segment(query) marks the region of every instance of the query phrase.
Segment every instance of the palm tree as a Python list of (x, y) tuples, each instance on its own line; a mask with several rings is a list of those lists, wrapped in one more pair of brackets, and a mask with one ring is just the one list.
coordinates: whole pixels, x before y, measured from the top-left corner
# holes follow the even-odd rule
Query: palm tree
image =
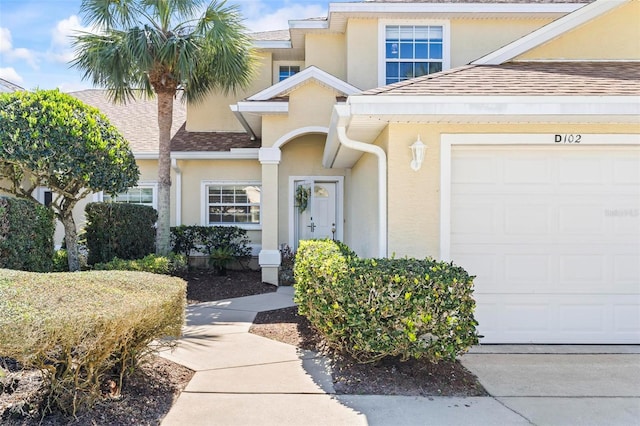
[(157, 96), (159, 136), (157, 254), (168, 254), (170, 246), (170, 136), (173, 111), (173, 100), (179, 91), (183, 91), (182, 99), (188, 103), (201, 102), (210, 91), (219, 90), (225, 93), (247, 86), (252, 78), (255, 61), (251, 48), (251, 41), (246, 32), (237, 6), (227, 6), (224, 1), (214, 0), (208, 4), (202, 0), (83, 0), (80, 12), (87, 24), (97, 28), (97, 33), (80, 32), (74, 39), (75, 57), (71, 64), (83, 71), (83, 79), (90, 79), (94, 85), (108, 89), (113, 101), (124, 102), (131, 100), (140, 92), (149, 97)]

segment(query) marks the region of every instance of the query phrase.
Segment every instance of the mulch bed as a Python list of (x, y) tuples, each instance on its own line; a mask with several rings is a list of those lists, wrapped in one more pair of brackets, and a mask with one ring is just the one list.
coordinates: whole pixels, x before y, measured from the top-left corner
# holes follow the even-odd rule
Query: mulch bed
[[(43, 418), (38, 413), (38, 405), (42, 399), (39, 390), (41, 379), (38, 372), (22, 370), (20, 366), (8, 359), (0, 357), (0, 425), (25, 426), (37, 425), (54, 426), (71, 424), (84, 426), (103, 425), (158, 425), (182, 390), (187, 385), (194, 373), (187, 368), (153, 355), (123, 388), (121, 399), (99, 401), (93, 409), (78, 415), (77, 419), (70, 419), (58, 414), (50, 414)], [(419, 361), (400, 362), (396, 359), (387, 359), (375, 364), (359, 364), (328, 350), (305, 318), (298, 315), (296, 307), (258, 313), (251, 329), (252, 333), (303, 348), (322, 352), (332, 359), (334, 387), (338, 394), (367, 394), (433, 396), (478, 396), (487, 394), (474, 376), (457, 362), (434, 365)], [(228, 276), (218, 276), (208, 270), (193, 270), (184, 278), (188, 282), (187, 299), (190, 304), (272, 292), (276, 291), (276, 287), (261, 282), (260, 272), (248, 271), (228, 271)]]
[(319, 351), (331, 359), (334, 387), (337, 394), (366, 394), (422, 396), (454, 396), (463, 397), (488, 395), (476, 378), (458, 362), (441, 362), (436, 364), (414, 359), (402, 362), (397, 358), (388, 358), (376, 363), (360, 364), (348, 357), (335, 353), (326, 347), (307, 319), (299, 315), (296, 307), (258, 313), (249, 332), (265, 337), (305, 349)]

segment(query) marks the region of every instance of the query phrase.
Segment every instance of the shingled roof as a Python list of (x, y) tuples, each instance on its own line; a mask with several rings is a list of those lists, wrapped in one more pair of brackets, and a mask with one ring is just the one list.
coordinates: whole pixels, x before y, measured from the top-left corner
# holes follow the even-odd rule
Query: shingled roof
[[(111, 123), (120, 130), (120, 131), (129, 142), (131, 149), (135, 154), (144, 153), (158, 153), (158, 139), (157, 104), (156, 99), (148, 99), (140, 97), (125, 104), (112, 102), (108, 96), (108, 91), (100, 89), (90, 89), (77, 92), (69, 93), (87, 104), (97, 108), (108, 117)], [(174, 103), (171, 136), (174, 136), (186, 120), (186, 106), (180, 99), (176, 99)]]
[(640, 63), (634, 62), (523, 62), (498, 65), (468, 65), (370, 90), (363, 92), (363, 95), (396, 95), (419, 96), (427, 95), (442, 96), (576, 96), (640, 96)]
[[(87, 104), (97, 108), (107, 116), (113, 125), (117, 127), (128, 141), (134, 154), (158, 154), (157, 104), (155, 99), (138, 98), (125, 104), (114, 103), (109, 99), (107, 90), (91, 89), (69, 93)], [(215, 132), (186, 132), (186, 106), (180, 99), (176, 99), (174, 103), (172, 128), (171, 133), (171, 151), (227, 151), (233, 148), (255, 148), (260, 146), (260, 141), (251, 141), (247, 133)]]

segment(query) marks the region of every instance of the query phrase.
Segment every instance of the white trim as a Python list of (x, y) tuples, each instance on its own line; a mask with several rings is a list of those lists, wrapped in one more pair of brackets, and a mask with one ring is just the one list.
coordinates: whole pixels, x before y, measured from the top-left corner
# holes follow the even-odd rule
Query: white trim
[[(310, 66), (296, 74), (265, 89), (247, 98), (250, 101), (264, 101), (287, 94), (298, 86), (303, 84), (311, 80), (315, 80), (322, 84), (348, 96), (349, 95), (361, 92), (361, 90), (326, 72), (314, 66)], [(249, 102), (238, 102), (238, 105), (247, 103)], [(282, 104), (282, 102), (273, 102), (277, 104)]]
[[(254, 102), (240, 101), (236, 103), (237, 107), (237, 112), (244, 113), (256, 113), (279, 114), (287, 114), (289, 111), (289, 102), (285, 101), (265, 102), (267, 101), (259, 102)], [(295, 75), (285, 80), (283, 82), (295, 77)]]
[[(457, 145), (491, 145), (495, 146), (506, 145), (576, 145), (576, 143), (555, 143), (555, 134), (442, 134), (440, 140), (440, 253), (440, 260), (450, 262), (451, 236), (451, 162), (452, 146)], [(597, 146), (622, 145), (640, 145), (640, 134), (586, 134), (574, 133), (582, 135), (579, 145)]]
[(279, 267), (281, 263), (281, 254), (279, 250), (270, 250), (262, 249), (259, 254), (259, 264), (261, 268), (268, 267)]
[(294, 200), (295, 182), (297, 181), (332, 182), (336, 183), (336, 239), (342, 241), (344, 237), (344, 176), (289, 176), (288, 185), (288, 196), (287, 200), (289, 223), (289, 246), (293, 249), (296, 245), (296, 230), (295, 223), (296, 209)]
[(297, 137), (308, 134), (328, 134), (330, 128), (322, 126), (309, 126), (295, 129), (279, 137), (272, 147), (275, 148), (280, 148), (291, 140)]
[(589, 115), (629, 115), (635, 122), (640, 114), (640, 96), (401, 96), (397, 95), (381, 96), (361, 96), (349, 96), (348, 103), (352, 115), (385, 115), (440, 116), (444, 115), (497, 116), (538, 116)]
[(570, 13), (583, 6), (584, 3), (573, 4), (569, 3), (549, 4), (544, 4), (526, 3), (522, 4), (512, 3), (497, 4), (479, 3), (425, 3), (419, 2), (415, 3), (399, 2), (390, 3), (370, 2), (364, 2), (354, 3), (329, 3), (329, 16), (333, 13), (365, 12), (370, 13), (482, 13)]
[(289, 29), (328, 29), (329, 25), (328, 20), (289, 20), (288, 23)]
[(291, 41), (285, 40), (273, 40), (269, 41), (265, 40), (264, 41), (258, 40), (253, 40), (253, 47), (260, 49), (289, 49), (293, 47)]
[(259, 160), (261, 164), (279, 164), (281, 160), (281, 150), (277, 147), (272, 147), (268, 148), (259, 148)]
[(175, 213), (175, 226), (181, 226), (182, 206), (182, 173), (181, 169), (177, 166), (177, 161), (174, 157), (171, 161), (171, 165), (174, 171), (176, 176), (175, 183), (176, 190)]
[(472, 62), (472, 64), (489, 65), (498, 65), (508, 61), (581, 25), (627, 2), (627, 0), (598, 0), (564, 16), (541, 28), (499, 49)]
[[(171, 159), (182, 160), (221, 160), (258, 159), (258, 148), (233, 148), (228, 151), (175, 151), (171, 153)], [(156, 153), (134, 153), (134, 158), (137, 160), (157, 160), (160, 154)]]
[[(387, 86), (386, 79), (386, 26), (390, 25), (411, 26), (441, 26), (443, 29), (443, 48), (442, 71), (450, 69), (451, 48), (450, 27), (450, 21), (441, 19), (379, 19), (378, 24), (378, 87)], [(417, 58), (414, 62), (419, 60)]]
[(262, 188), (262, 182), (255, 180), (202, 180), (200, 185), (201, 189), (200, 206), (200, 224), (203, 226), (235, 226), (242, 229), (249, 230), (262, 230), (262, 198), (261, 196), (260, 209), (260, 221), (258, 224), (252, 223), (217, 223), (209, 224), (207, 218), (208, 204), (208, 194), (207, 187), (213, 185), (254, 185)]
[[(158, 186), (157, 181), (138, 181), (137, 185), (127, 188), (127, 190), (121, 192), (126, 192), (131, 189), (137, 189), (152, 188), (152, 207), (157, 210)], [(104, 202), (104, 191), (100, 191), (99, 193), (94, 194), (94, 201), (97, 197), (97, 202)], [(148, 205), (146, 204), (139, 204), (141, 205)], [(140, 203), (133, 203), (138, 204)]]

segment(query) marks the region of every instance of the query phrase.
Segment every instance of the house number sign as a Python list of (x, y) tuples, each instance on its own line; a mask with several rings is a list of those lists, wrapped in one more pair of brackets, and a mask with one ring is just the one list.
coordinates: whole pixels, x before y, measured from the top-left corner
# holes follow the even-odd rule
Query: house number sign
[(582, 138), (582, 134), (555, 134), (554, 137), (554, 143), (559, 144), (577, 144), (581, 143)]

